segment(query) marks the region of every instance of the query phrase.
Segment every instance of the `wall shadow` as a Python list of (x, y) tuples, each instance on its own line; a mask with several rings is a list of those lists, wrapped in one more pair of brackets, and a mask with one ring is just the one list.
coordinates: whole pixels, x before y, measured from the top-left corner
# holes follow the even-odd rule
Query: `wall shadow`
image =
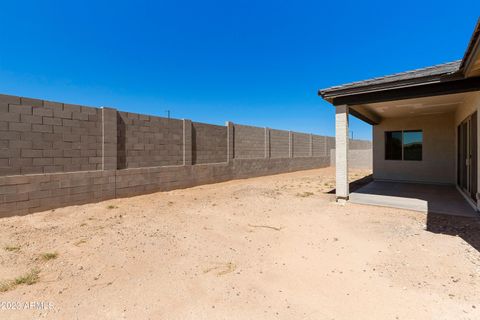
[(125, 122), (120, 113), (117, 112), (117, 169), (125, 169), (127, 165), (126, 162), (126, 126)]
[(198, 159), (197, 152), (197, 131), (195, 127), (196, 126), (192, 124), (191, 129), (191, 134), (192, 152), (192, 164), (197, 164), (197, 157)]

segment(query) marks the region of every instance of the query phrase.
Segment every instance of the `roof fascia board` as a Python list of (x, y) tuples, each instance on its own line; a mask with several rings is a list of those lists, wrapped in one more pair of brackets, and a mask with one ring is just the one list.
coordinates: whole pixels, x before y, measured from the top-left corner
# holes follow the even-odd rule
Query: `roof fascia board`
[[(469, 55), (468, 59), (469, 60), (465, 62), (465, 66), (464, 73), (466, 77), (469, 77), (472, 70), (471, 70), (475, 62), (479, 59), (480, 59), (480, 41), (477, 41), (473, 50), (471, 54)], [(480, 36), (478, 39), (480, 40)]]
[(478, 57), (479, 52), (478, 51), (480, 39), (480, 18), (479, 18), (476, 25), (471, 37), (460, 66), (460, 70), (467, 76), (472, 64), (472, 61), (475, 61), (475, 57)]
[(350, 105), (350, 106), (370, 103), (374, 103), (408, 99), (425, 97), (451, 94), (474, 91), (480, 91), (480, 77), (451, 81), (430, 83), (421, 85), (398, 88), (394, 88), (389, 90), (376, 91), (331, 98), (331, 103), (336, 106), (339, 105)]
[(457, 73), (455, 74), (450, 74), (446, 76), (445, 74), (411, 79), (397, 81), (395, 82), (386, 83), (361, 86), (363, 87), (348, 88), (336, 90), (324, 91), (320, 90), (319, 95), (326, 99), (330, 99), (348, 95), (356, 94), (360, 94), (379, 91), (384, 90), (388, 90), (406, 87), (416, 86), (453, 80), (462, 79), (463, 77)]

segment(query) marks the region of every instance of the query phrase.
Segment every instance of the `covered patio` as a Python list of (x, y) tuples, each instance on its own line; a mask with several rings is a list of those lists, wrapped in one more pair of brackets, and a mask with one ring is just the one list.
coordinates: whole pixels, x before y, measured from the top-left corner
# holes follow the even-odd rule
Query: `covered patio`
[[(337, 86), (319, 91), (319, 95), (332, 104), (336, 110), (336, 199), (340, 202), (349, 201), (364, 204), (386, 206), (420, 211), (462, 216), (478, 216), (479, 201), (478, 186), (480, 179), (478, 157), (480, 151), (478, 142), (480, 121), (477, 115), (480, 109), (480, 23), (478, 23), (462, 60), (387, 76)], [(349, 164), (349, 115), (355, 116), (373, 126), (373, 182), (350, 194), (348, 174)]]
[(350, 193), (350, 199), (351, 203), (381, 206), (398, 208), (423, 212), (428, 213), (445, 214), (457, 216), (472, 217), (476, 217), (476, 212), (454, 185), (439, 185), (378, 181), (374, 181)]
[[(457, 85), (443, 89), (435, 94), (423, 95), (424, 85), (418, 88), (417, 97), (407, 94), (402, 98), (390, 99), (398, 89), (392, 89), (390, 94), (384, 91), (363, 100), (336, 106), (336, 201), (350, 201), (354, 203), (392, 207), (434, 213), (473, 217), (477, 216), (478, 156), (478, 124), (477, 110), (480, 106), (480, 82), (476, 77), (477, 83), (471, 88), (455, 89)], [(359, 118), (373, 126), (373, 181), (351, 193), (348, 179), (349, 159), (348, 134), (348, 114)], [(409, 77), (414, 77), (419, 73), (436, 74), (440, 77), (451, 77), (461, 62), (458, 62), (407, 73)], [(397, 85), (392, 78), (392, 84)]]

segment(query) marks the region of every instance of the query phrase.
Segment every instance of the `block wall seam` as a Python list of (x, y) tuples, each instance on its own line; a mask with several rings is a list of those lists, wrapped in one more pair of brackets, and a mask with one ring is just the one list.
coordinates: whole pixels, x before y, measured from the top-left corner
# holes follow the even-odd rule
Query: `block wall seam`
[(190, 120), (184, 119), (183, 122), (183, 164), (184, 166), (188, 165), (192, 165), (192, 121)]
[(293, 158), (293, 136), (292, 131), (289, 131), (289, 158)]

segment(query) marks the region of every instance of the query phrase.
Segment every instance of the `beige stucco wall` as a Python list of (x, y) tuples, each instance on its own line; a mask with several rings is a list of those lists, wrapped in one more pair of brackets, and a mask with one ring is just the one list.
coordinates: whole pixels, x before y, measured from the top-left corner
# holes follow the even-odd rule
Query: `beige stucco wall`
[[(455, 136), (454, 113), (449, 114), (421, 116), (415, 116), (407, 118), (393, 118), (385, 119), (379, 124), (374, 126), (373, 131), (373, 179), (431, 183), (454, 184), (456, 180), (455, 168)], [(385, 131), (395, 131), (398, 130), (423, 130), (423, 152), (422, 161), (385, 160)]]
[(463, 103), (463, 104), (458, 107), (455, 113), (455, 127), (456, 127), (468, 116), (475, 112), (480, 106), (480, 92), (473, 92), (475, 93), (471, 93), (467, 94)]

